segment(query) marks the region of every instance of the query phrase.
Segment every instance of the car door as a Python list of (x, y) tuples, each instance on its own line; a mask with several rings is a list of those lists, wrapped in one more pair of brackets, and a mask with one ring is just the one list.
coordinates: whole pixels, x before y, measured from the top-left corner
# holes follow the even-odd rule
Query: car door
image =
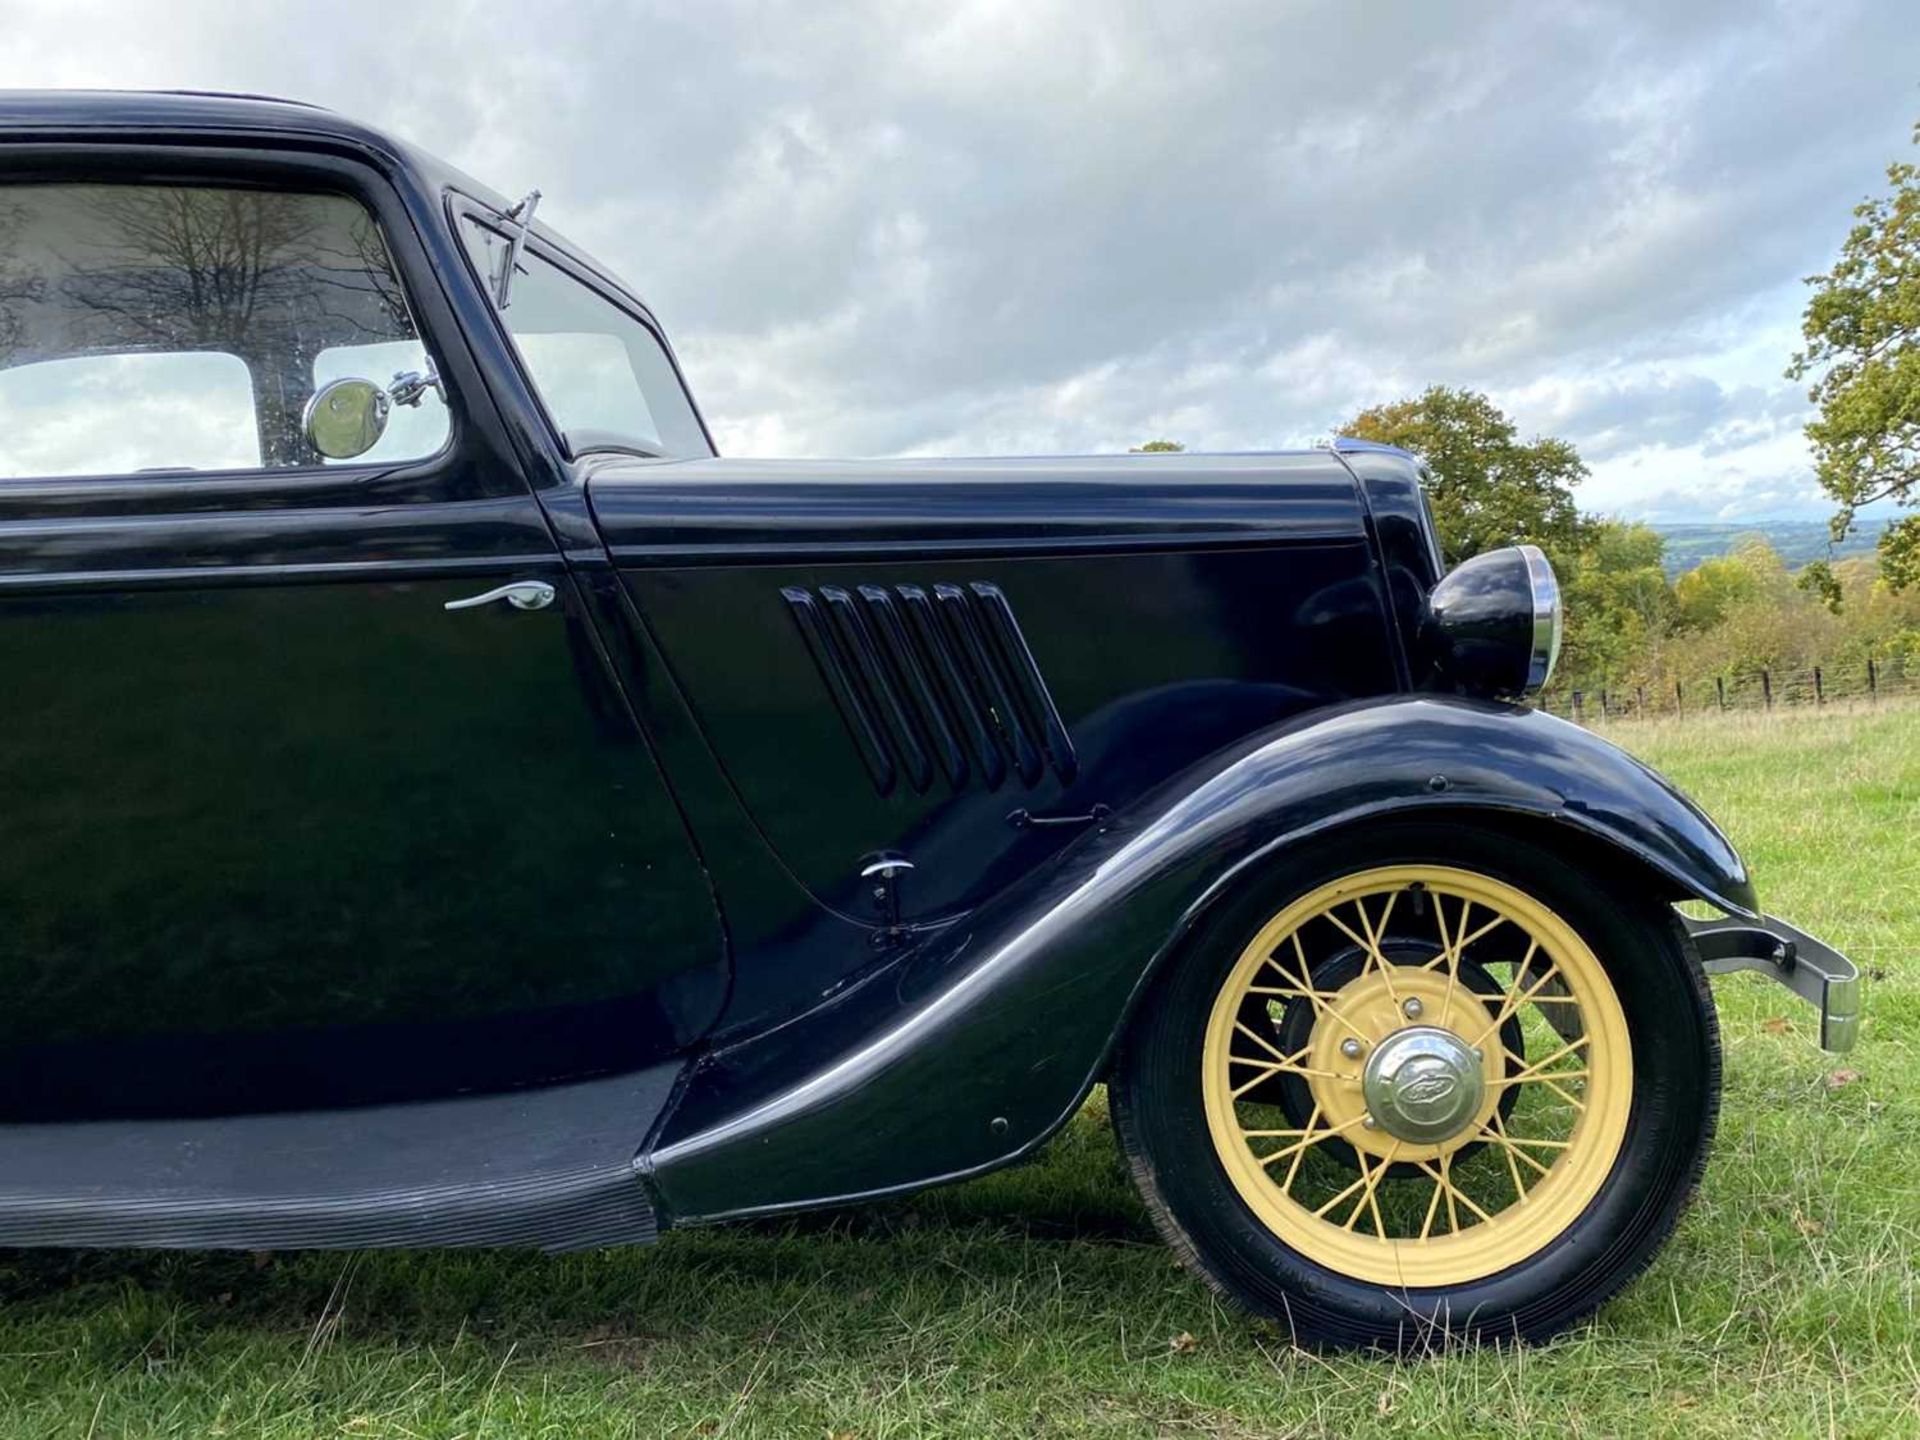
[[(728, 977), (711, 894), (681, 821), (458, 330), (447, 290), (458, 256), (428, 207), (349, 162), (195, 152), (188, 171), (157, 148), (90, 169), (99, 151), (5, 170), (0, 205), (0, 674), (6, 695), (0, 776), (0, 1119), (209, 1114), (378, 1102), (527, 1085), (642, 1065), (691, 1044), (717, 1014)], [(439, 383), (394, 416), (374, 448), (348, 463), (327, 463), (306, 438), (301, 411), (327, 379), (438, 373)], [(517, 581), (528, 609), (488, 594)]]

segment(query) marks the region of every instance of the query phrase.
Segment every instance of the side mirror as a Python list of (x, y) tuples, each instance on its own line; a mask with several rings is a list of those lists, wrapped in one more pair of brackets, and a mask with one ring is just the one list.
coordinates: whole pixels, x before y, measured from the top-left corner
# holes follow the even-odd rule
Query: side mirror
[(378, 443), (386, 428), (392, 403), (386, 391), (367, 379), (342, 378), (323, 385), (308, 401), (303, 414), (303, 430), (315, 449), (328, 459), (350, 459), (365, 453)]

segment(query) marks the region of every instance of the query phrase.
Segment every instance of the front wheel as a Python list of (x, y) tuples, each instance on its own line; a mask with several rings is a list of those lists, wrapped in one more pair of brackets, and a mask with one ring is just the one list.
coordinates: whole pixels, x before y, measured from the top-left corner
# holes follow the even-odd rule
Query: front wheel
[(1712, 1004), (1668, 906), (1523, 843), (1461, 828), (1406, 824), (1340, 836), (1228, 903), (1162, 975), (1129, 1032), (1111, 1086), (1117, 1128), (1148, 1206), (1171, 1243), (1216, 1289), (1311, 1341), (1413, 1348), (1446, 1336), (1541, 1338), (1589, 1312), (1643, 1268), (1671, 1231), (1703, 1165), (1717, 1110), (1720, 1053)]

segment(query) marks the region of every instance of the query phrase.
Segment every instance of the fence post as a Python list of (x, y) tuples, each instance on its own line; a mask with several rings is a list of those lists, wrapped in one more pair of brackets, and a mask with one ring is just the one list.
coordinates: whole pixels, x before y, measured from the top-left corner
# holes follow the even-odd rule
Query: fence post
[(1600, 701), (1601, 715), (1603, 720), (1609, 718), (1609, 706), (1607, 689), (1603, 686), (1600, 691)]
[(1718, 697), (1718, 708), (1723, 711), (1727, 708), (1725, 688), (1725, 681), (1723, 676), (1717, 676), (1715, 681)]
[(1645, 687), (1642, 683), (1636, 687), (1637, 701), (1637, 711), (1644, 718), (1646, 711), (1646, 702)]
[(1877, 698), (1877, 672), (1875, 660), (1870, 656), (1867, 661), (1867, 676), (1870, 694), (1870, 698)]
[(1769, 712), (1773, 707), (1773, 698), (1769, 669), (1763, 668), (1761, 672), (1764, 706)]
[(1575, 723), (1583, 723), (1583, 692), (1577, 689), (1571, 693), (1571, 717)]
[(1813, 670), (1815, 695), (1817, 707), (1824, 703), (1823, 692), (1822, 666), (1816, 665)]
[(1675, 682), (1676, 715), (1684, 714), (1684, 702), (1682, 684), (1677, 678)]

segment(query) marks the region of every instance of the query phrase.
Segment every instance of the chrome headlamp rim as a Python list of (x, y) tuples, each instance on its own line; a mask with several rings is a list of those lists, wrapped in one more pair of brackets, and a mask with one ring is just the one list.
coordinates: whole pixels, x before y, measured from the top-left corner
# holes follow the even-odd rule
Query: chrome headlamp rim
[(1560, 587), (1551, 563), (1539, 546), (1523, 544), (1516, 547), (1525, 559), (1531, 591), (1533, 616), (1532, 645), (1524, 696), (1531, 697), (1543, 690), (1551, 678), (1558, 661), (1564, 634), (1564, 609)]

